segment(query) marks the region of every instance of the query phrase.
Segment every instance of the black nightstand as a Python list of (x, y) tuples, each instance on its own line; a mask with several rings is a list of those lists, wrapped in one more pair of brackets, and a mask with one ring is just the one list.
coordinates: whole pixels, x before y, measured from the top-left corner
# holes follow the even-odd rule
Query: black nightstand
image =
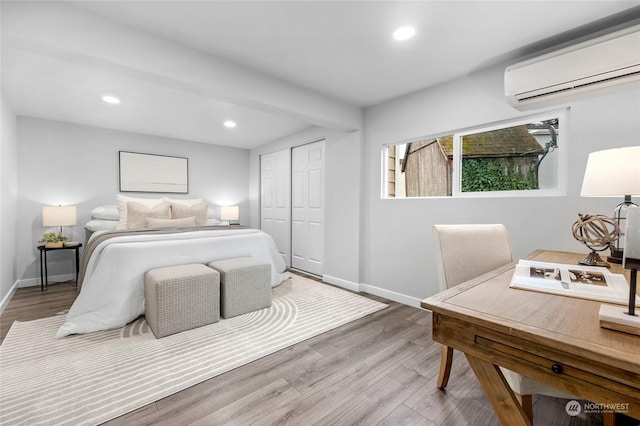
[(83, 246), (80, 242), (79, 244), (71, 246), (66, 246), (54, 248), (47, 247), (43, 244), (36, 247), (40, 252), (40, 261), (41, 283), (41, 291), (43, 291), (45, 286), (48, 286), (47, 256), (47, 252), (51, 251), (66, 250), (75, 250), (75, 255), (76, 275), (75, 273), (76, 286), (79, 272), (79, 249)]

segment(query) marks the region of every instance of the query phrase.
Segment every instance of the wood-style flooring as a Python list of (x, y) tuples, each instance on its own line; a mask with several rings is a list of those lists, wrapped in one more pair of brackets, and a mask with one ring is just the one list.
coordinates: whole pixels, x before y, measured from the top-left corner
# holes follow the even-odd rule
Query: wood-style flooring
[[(431, 313), (373, 296), (365, 296), (389, 304), (386, 309), (295, 345), (194, 386), (108, 422), (112, 425), (375, 425), (500, 425), (464, 356), (457, 352), (447, 391), (439, 391), (435, 385), (439, 367), (440, 345), (431, 340)], [(0, 318), (0, 339), (4, 339), (14, 320), (27, 321), (53, 315), (69, 309), (76, 295), (75, 285), (71, 282), (51, 285), (42, 293), (39, 287), (22, 288), (18, 290)], [(534, 425), (602, 425), (602, 415), (581, 413), (578, 417), (569, 417), (565, 411), (566, 401), (535, 395), (534, 400)], [(638, 425), (637, 421), (618, 415), (617, 425)]]

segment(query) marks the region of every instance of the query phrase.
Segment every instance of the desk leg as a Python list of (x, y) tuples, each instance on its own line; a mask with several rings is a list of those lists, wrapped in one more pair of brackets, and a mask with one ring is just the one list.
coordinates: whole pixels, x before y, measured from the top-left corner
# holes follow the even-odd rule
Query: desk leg
[(485, 393), (492, 405), (502, 425), (523, 426), (531, 426), (532, 422), (528, 418), (522, 407), (518, 402), (514, 393), (506, 381), (499, 367), (487, 361), (482, 360), (466, 354), (468, 360)]

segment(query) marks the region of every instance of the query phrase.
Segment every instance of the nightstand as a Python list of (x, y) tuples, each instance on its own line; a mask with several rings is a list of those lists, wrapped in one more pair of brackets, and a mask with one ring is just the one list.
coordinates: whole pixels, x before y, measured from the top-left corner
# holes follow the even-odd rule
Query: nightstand
[(83, 246), (79, 242), (77, 245), (52, 248), (47, 247), (43, 244), (36, 246), (40, 253), (40, 261), (41, 283), (41, 291), (43, 291), (45, 286), (48, 286), (47, 256), (47, 252), (51, 251), (66, 250), (75, 250), (75, 259), (76, 271), (75, 275), (76, 285), (77, 285), (78, 276), (79, 272), (79, 249)]

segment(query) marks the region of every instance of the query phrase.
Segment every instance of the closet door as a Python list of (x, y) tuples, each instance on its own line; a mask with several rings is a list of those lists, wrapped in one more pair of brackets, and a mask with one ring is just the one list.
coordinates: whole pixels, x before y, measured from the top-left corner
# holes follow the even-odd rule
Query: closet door
[(276, 244), (277, 248), (287, 267), (291, 267), (291, 227), (290, 188), (291, 176), (290, 149), (280, 151), (260, 156), (261, 182), (261, 196), (260, 200), (261, 210), (261, 229), (272, 236)]
[(323, 275), (324, 235), (324, 179), (325, 145), (324, 140), (293, 148), (291, 156), (291, 267), (317, 275)]

